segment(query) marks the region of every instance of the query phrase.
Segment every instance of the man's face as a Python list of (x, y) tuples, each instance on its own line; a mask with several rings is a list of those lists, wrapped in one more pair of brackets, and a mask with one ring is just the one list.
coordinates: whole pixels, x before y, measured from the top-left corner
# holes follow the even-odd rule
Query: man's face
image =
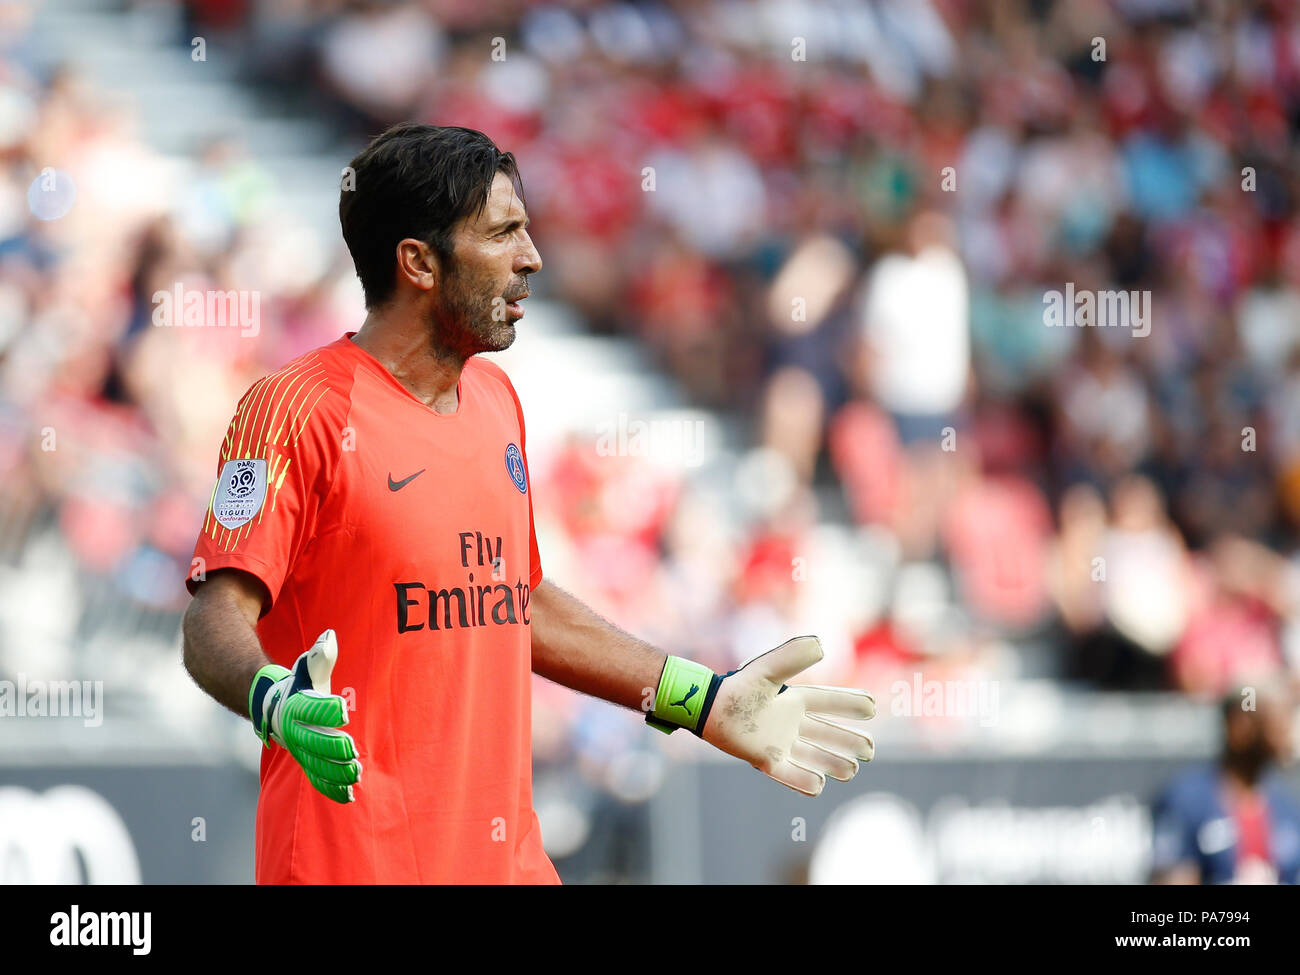
[(454, 251), (452, 260), (444, 266), (442, 279), (432, 301), (435, 333), (447, 351), (463, 357), (486, 351), (499, 351), (511, 346), (515, 337), (515, 323), (525, 314), (518, 302), (530, 292), (526, 276), (542, 269), (541, 259), (526, 229), (528, 217), (510, 179), (503, 173), (497, 173), (483, 211), (460, 222), (453, 237)]
[(1255, 711), (1235, 713), (1227, 731), (1229, 749), (1242, 761), (1261, 769), (1274, 763), (1288, 763), (1291, 756), (1291, 698), (1289, 693), (1278, 692), (1274, 694), (1259, 696)]
[(1263, 728), (1262, 733), (1270, 761), (1285, 764), (1291, 759), (1293, 737), (1292, 736), (1293, 698), (1288, 690), (1280, 693), (1277, 699), (1269, 702), (1267, 707), (1262, 709)]

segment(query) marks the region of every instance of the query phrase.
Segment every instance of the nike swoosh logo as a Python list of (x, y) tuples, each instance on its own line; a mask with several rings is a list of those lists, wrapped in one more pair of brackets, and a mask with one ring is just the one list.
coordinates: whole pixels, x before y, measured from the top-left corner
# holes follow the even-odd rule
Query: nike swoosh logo
[(396, 492), (408, 484), (421, 474), (427, 469), (422, 469), (400, 481), (395, 482), (389, 473), (388, 480), (388, 486), (391, 491)]

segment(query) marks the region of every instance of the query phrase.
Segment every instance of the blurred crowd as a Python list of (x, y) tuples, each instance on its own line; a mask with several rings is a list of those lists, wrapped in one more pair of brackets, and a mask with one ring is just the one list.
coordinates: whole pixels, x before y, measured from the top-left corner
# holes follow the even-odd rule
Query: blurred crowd
[[(896, 678), (1033, 677), (1110, 690), (1177, 690), (1207, 698), (1300, 663), (1300, 166), (1300, 11), (1288, 2), (960, 2), (956, 0), (588, 3), (191, 0), (175, 45), (200, 35), (240, 60), (246, 83), (268, 93), (293, 89), (348, 136), (363, 139), (402, 119), (478, 127), (519, 158), (534, 236), (546, 262), (533, 293), (568, 308), (593, 334), (632, 337), (695, 403), (735, 420), (744, 440), (701, 472), (601, 454), (579, 434), (533, 466), (545, 571), (631, 631), (724, 670), (800, 631), (821, 633), (829, 655), (819, 678), (867, 686), (885, 701)], [(277, 220), (274, 183), (237, 142), (216, 139), (182, 160), (156, 155), (135, 132), (130, 108), (90, 89), (71, 66), (50, 73), (27, 61), (22, 9), (4, 5), (0, 47), (0, 556), (13, 583), (0, 598), (0, 669), (18, 669), (28, 633), (62, 635), (73, 648), (95, 606), (166, 633), (184, 604), (183, 578), (232, 405), (252, 381), (297, 354), (358, 326), (363, 310), (342, 241), (309, 241), (325, 258), (298, 262), (301, 232)], [(258, 336), (241, 341), (227, 328), (156, 328), (154, 293), (185, 287), (256, 290), (263, 296)], [(539, 750), (571, 737), (598, 761), (642, 732), (612, 710), (539, 684)], [(1050, 326), (1047, 295), (1066, 291), (1131, 293), (1150, 328)], [(72, 580), (35, 621), (30, 578)]]

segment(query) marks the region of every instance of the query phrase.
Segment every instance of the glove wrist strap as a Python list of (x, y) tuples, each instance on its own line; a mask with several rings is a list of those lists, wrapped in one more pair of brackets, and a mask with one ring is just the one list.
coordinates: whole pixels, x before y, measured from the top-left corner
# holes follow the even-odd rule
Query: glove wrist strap
[(256, 673), (250, 686), (249, 701), (249, 714), (255, 733), (269, 748), (270, 726), (269, 717), (266, 713), (266, 696), (277, 682), (290, 675), (291, 671), (279, 665), (267, 664)]
[(704, 665), (676, 656), (668, 656), (658, 686), (653, 707), (646, 717), (647, 724), (665, 733), (670, 733), (678, 728), (684, 728), (699, 736), (705, 725), (721, 678)]

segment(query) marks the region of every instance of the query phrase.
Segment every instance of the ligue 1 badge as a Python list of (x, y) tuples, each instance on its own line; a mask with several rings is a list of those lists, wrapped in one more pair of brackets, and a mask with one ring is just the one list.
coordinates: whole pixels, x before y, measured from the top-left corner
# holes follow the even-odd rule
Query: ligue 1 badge
[(525, 469), (521, 452), (515, 444), (511, 443), (507, 448), (505, 455), (506, 469), (516, 488), (522, 493), (527, 493), (527, 483)]
[(228, 529), (233, 529), (242, 526), (254, 517), (264, 502), (267, 488), (266, 463), (265, 459), (240, 459), (226, 462), (221, 469), (213, 503), (213, 513), (219, 524)]

